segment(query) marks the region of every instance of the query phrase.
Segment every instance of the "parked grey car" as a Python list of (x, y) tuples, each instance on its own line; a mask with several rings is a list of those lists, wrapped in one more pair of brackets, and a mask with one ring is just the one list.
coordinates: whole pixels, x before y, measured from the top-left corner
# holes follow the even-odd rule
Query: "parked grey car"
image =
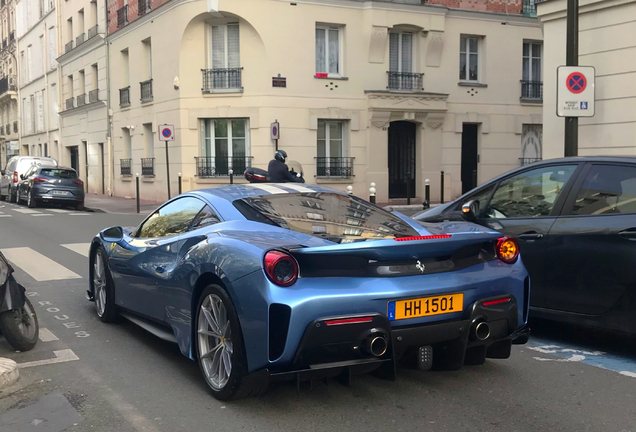
[(54, 159), (49, 157), (27, 156), (14, 156), (9, 161), (5, 170), (0, 171), (0, 201), (1, 201), (8, 197), (10, 202), (15, 203), (17, 199), (17, 185), (20, 180), (20, 175), (24, 174), (34, 165), (54, 167), (58, 165), (57, 161)]
[(54, 167), (37, 165), (33, 165), (26, 173), (21, 175), (17, 188), (17, 203), (27, 202), (28, 207), (33, 208), (44, 202), (64, 205), (73, 207), (78, 210), (84, 210), (84, 200), (85, 194), (83, 181), (79, 179), (77, 173), (73, 168), (63, 167)]

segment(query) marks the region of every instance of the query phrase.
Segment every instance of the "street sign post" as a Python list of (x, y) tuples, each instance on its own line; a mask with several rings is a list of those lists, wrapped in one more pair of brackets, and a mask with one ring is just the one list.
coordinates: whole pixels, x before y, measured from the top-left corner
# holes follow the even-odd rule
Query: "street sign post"
[(278, 141), (280, 137), (280, 129), (279, 122), (276, 120), (275, 122), (271, 123), (270, 129), (271, 137), (272, 140), (275, 140), (276, 146), (276, 150), (278, 150)]
[(174, 141), (175, 139), (174, 125), (159, 125), (159, 140), (165, 142), (166, 156), (167, 183), (168, 199), (172, 198), (171, 197), (170, 186), (169, 158), (168, 141)]
[(595, 113), (595, 71), (594, 67), (588, 66), (560, 66), (557, 70), (557, 116), (562, 117), (593, 117)]

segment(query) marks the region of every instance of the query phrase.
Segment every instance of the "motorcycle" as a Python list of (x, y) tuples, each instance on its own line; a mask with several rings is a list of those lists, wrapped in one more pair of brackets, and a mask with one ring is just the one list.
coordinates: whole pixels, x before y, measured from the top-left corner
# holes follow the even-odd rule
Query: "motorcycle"
[[(244, 177), (251, 183), (267, 183), (271, 182), (268, 171), (263, 169), (248, 167), (244, 173)], [(301, 164), (295, 161), (288, 161), (287, 165), (290, 169), (290, 171), (295, 178), (297, 183), (305, 183)]]
[(19, 351), (27, 351), (31, 349), (36, 345), (39, 334), (39, 326), (35, 310), (29, 299), (27, 297), (25, 288), (17, 282), (13, 275), (14, 270), (0, 251), (0, 331), (10, 345), (15, 349)]

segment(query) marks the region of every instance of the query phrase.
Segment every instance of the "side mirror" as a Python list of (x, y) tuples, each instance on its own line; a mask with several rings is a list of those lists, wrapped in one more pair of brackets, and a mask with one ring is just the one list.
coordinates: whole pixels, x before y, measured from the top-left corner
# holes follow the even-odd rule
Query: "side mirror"
[(24, 174), (20, 174), (20, 179), (23, 180), (25, 179), (25, 175)]
[(479, 201), (475, 200), (472, 200), (467, 202), (462, 205), (462, 214), (465, 220), (473, 222), (476, 221), (478, 216), (480, 212)]
[(3, 176), (5, 175), (5, 170), (3, 169), (4, 170), (0, 170), (0, 175)]
[(100, 233), (101, 238), (106, 241), (115, 243), (121, 241), (123, 238), (123, 229), (117, 225), (116, 227), (112, 227), (105, 230)]

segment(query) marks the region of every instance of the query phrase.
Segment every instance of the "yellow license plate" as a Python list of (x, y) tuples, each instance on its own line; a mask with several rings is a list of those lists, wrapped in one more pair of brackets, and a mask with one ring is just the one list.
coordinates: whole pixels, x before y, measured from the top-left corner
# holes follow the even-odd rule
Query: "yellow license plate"
[(388, 302), (388, 316), (389, 320), (397, 320), (460, 312), (463, 310), (463, 293), (453, 294), (395, 301)]

